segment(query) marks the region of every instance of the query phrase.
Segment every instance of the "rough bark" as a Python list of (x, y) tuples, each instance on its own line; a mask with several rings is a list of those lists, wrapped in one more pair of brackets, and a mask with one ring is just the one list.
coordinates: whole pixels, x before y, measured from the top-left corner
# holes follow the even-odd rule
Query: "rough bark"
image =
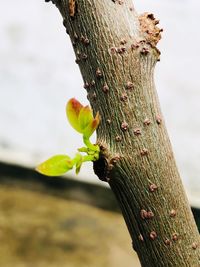
[(152, 14), (146, 13), (140, 16), (136, 13), (131, 0), (122, 1), (118, 0), (58, 0), (53, 2), (59, 9), (63, 19), (63, 23), (71, 39), (83, 79), (88, 98), (95, 113), (99, 110), (101, 117), (101, 123), (97, 132), (97, 141), (101, 148), (101, 159), (94, 164), (94, 170), (100, 179), (108, 182), (119, 202), (121, 209), (132, 239), (133, 247), (136, 251), (143, 267), (175, 266), (182, 267), (187, 266), (196, 267), (200, 266), (200, 243), (199, 234), (178, 172), (156, 93), (153, 76), (155, 64), (159, 59), (160, 54), (156, 46), (160, 38), (160, 30), (157, 26), (158, 22)]

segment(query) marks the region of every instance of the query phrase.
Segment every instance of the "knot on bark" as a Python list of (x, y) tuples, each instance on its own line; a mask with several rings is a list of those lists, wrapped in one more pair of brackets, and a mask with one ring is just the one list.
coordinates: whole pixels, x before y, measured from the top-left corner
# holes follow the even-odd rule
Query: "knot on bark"
[(105, 158), (100, 155), (100, 158), (96, 161), (93, 162), (93, 166), (94, 172), (98, 177), (101, 181), (108, 182), (108, 162)]
[(156, 26), (159, 22), (159, 20), (156, 20), (153, 14), (145, 12), (139, 16), (140, 28), (143, 33), (146, 40), (152, 47), (156, 47), (157, 44), (161, 38), (161, 33), (163, 30)]
[(111, 178), (114, 167), (118, 162), (121, 158), (119, 155), (111, 155), (106, 147), (102, 145), (100, 145), (100, 153), (99, 158), (98, 160), (93, 162), (93, 166), (94, 172), (98, 177), (101, 180), (105, 182), (109, 182)]

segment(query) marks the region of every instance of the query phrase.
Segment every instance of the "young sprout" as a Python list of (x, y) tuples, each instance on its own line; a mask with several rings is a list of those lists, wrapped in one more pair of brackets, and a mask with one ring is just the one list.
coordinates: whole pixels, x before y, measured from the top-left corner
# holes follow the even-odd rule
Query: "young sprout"
[[(87, 105), (88, 106), (83, 106), (79, 101), (73, 98), (68, 101), (66, 108), (66, 114), (69, 122), (74, 129), (78, 132), (82, 134), (83, 140), (85, 147), (79, 148), (74, 158), (71, 158), (67, 155), (56, 155), (50, 158), (39, 165), (36, 169), (39, 173), (49, 176), (59, 176), (65, 173), (75, 167), (76, 173), (77, 175), (79, 172), (83, 162), (90, 161), (95, 161), (99, 159), (99, 154), (100, 150), (99, 146), (91, 143), (89, 139), (94, 132), (97, 128), (100, 122), (100, 116), (98, 111), (94, 119), (91, 108)], [(80, 152), (87, 154), (83, 156)]]

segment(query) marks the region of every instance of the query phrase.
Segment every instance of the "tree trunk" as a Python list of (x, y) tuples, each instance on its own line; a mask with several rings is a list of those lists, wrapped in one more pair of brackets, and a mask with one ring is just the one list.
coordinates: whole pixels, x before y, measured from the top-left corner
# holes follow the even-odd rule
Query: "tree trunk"
[(100, 179), (109, 183), (119, 203), (131, 237), (133, 246), (139, 257), (142, 266), (146, 267), (175, 266), (182, 267), (186, 266), (195, 267), (200, 267), (200, 240), (198, 231), (180, 179), (160, 108), (155, 88), (153, 76), (155, 64), (159, 59), (160, 53), (156, 46), (160, 38), (161, 30), (157, 27), (158, 21), (154, 18), (153, 14), (147, 13), (138, 16), (130, 0), (51, 0), (59, 9), (63, 19), (63, 23), (71, 39), (83, 79), (88, 98), (95, 113), (99, 110), (101, 117), (101, 122), (97, 132), (97, 142), (101, 148), (101, 159), (94, 163), (94, 170)]

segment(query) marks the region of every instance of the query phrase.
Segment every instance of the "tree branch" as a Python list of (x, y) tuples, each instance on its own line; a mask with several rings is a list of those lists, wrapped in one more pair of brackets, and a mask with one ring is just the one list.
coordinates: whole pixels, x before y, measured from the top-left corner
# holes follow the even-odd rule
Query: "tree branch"
[(97, 141), (101, 148), (101, 157), (94, 165), (94, 170), (100, 179), (108, 182), (119, 203), (133, 242), (133, 246), (138, 254), (142, 266), (149, 267), (158, 266), (189, 266), (196, 267), (200, 266), (199, 234), (190, 209), (178, 172), (156, 93), (153, 77), (155, 64), (159, 59), (160, 53), (156, 46), (161, 37), (160, 33), (162, 30), (157, 27), (158, 22), (150, 12), (138, 16), (130, 0), (123, 1), (101, 0), (53, 0), (63, 17), (64, 25), (73, 45), (76, 56), (76, 61), (79, 65), (87, 95), (95, 114), (99, 110), (102, 120), (97, 132)]

